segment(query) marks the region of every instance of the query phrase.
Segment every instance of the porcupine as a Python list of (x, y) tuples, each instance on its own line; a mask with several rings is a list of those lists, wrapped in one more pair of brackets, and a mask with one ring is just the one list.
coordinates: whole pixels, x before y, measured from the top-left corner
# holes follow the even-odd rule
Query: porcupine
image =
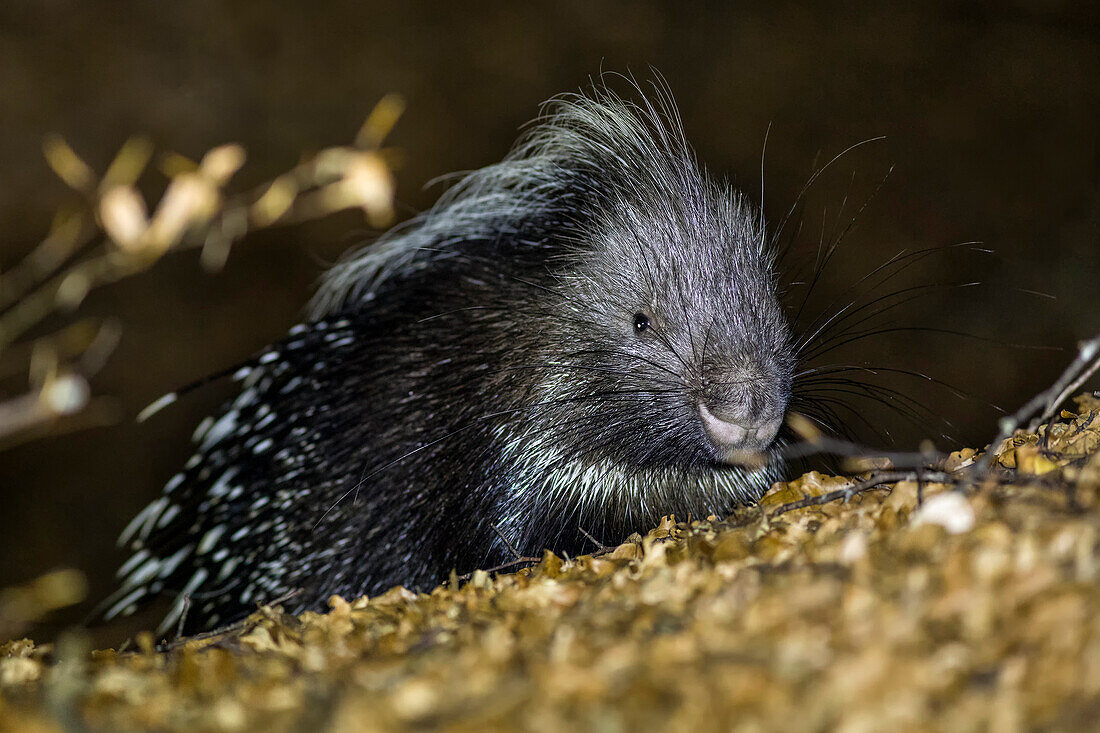
[(105, 618), (128, 614), (158, 593), (178, 594), (161, 630), (175, 626), (187, 604), (184, 632), (204, 630), (241, 618), (262, 602), (284, 597), (287, 611), (321, 609), (332, 594), (358, 598), (399, 584), (425, 590), (450, 576), (548, 550), (575, 553), (646, 530), (664, 515), (706, 517), (755, 499), (777, 476), (777, 462), (753, 469), (738, 460), (743, 452), (777, 453), (776, 440), (790, 396), (795, 349), (776, 291), (774, 263), (761, 214), (738, 190), (706, 174), (688, 145), (672, 99), (662, 87), (631, 102), (597, 83), (589, 92), (555, 97), (502, 162), (466, 174), (430, 209), (334, 267), (323, 280), (308, 319), (237, 372), (241, 392), (195, 431), (196, 453), (121, 535), (134, 553), (119, 571), (120, 587), (103, 605)]

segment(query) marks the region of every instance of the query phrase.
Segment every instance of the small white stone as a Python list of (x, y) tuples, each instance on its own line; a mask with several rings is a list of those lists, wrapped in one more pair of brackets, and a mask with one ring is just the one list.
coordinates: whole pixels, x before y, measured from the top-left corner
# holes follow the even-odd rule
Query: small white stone
[(936, 524), (942, 526), (949, 534), (958, 534), (969, 532), (975, 526), (975, 516), (974, 511), (969, 502), (961, 493), (954, 491), (950, 491), (935, 495), (926, 500), (913, 516), (912, 523), (914, 527), (924, 524)]
[(845, 538), (841, 546), (839, 559), (842, 564), (849, 565), (853, 564), (863, 559), (867, 554), (867, 543), (865, 535), (861, 532), (857, 531), (852, 531)]

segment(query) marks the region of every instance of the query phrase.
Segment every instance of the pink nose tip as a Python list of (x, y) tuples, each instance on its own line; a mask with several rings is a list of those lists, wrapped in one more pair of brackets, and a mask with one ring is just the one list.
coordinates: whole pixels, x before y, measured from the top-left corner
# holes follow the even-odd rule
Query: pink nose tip
[(759, 422), (749, 419), (741, 419), (715, 415), (707, 405), (701, 403), (699, 407), (701, 419), (706, 433), (720, 453), (727, 454), (733, 451), (751, 451), (760, 450), (767, 447), (777, 435), (782, 421), (781, 417)]

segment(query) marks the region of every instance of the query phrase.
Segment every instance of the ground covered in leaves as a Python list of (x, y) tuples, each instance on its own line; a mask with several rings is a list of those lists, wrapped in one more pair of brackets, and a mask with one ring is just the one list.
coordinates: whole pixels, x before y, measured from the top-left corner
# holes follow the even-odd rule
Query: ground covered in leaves
[(75, 635), (51, 648), (22, 640), (0, 645), (0, 731), (106, 730), (255, 731), (424, 729), (643, 730), (1072, 730), (1100, 728), (1100, 403), (1088, 396), (1049, 429), (1017, 434), (996, 448), (996, 459), (976, 484), (964, 479), (976, 464), (973, 450), (952, 454), (935, 475), (944, 483), (903, 481), (865, 490), (843, 502), (812, 499), (866, 480), (810, 474), (773, 488), (761, 502), (726, 519), (662, 525), (607, 552), (566, 560), (547, 553), (537, 565), (494, 577), (482, 572), (419, 596), (399, 588), (372, 599), (332, 599), (330, 612), (293, 618), (269, 608), (227, 633), (158, 651), (148, 636), (132, 652), (88, 651)]

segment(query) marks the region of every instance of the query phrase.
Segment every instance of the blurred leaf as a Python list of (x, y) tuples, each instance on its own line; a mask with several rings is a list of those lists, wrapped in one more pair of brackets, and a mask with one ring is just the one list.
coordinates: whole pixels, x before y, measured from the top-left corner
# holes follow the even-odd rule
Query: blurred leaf
[(144, 171), (151, 157), (153, 150), (152, 142), (148, 139), (143, 137), (131, 137), (122, 146), (109, 166), (100, 184), (101, 189), (105, 191), (115, 186), (132, 186), (138, 179)]
[(72, 188), (84, 193), (89, 193), (95, 188), (96, 182), (95, 176), (92, 170), (75, 152), (60, 135), (48, 135), (43, 142), (43, 152), (48, 164), (61, 179)]

